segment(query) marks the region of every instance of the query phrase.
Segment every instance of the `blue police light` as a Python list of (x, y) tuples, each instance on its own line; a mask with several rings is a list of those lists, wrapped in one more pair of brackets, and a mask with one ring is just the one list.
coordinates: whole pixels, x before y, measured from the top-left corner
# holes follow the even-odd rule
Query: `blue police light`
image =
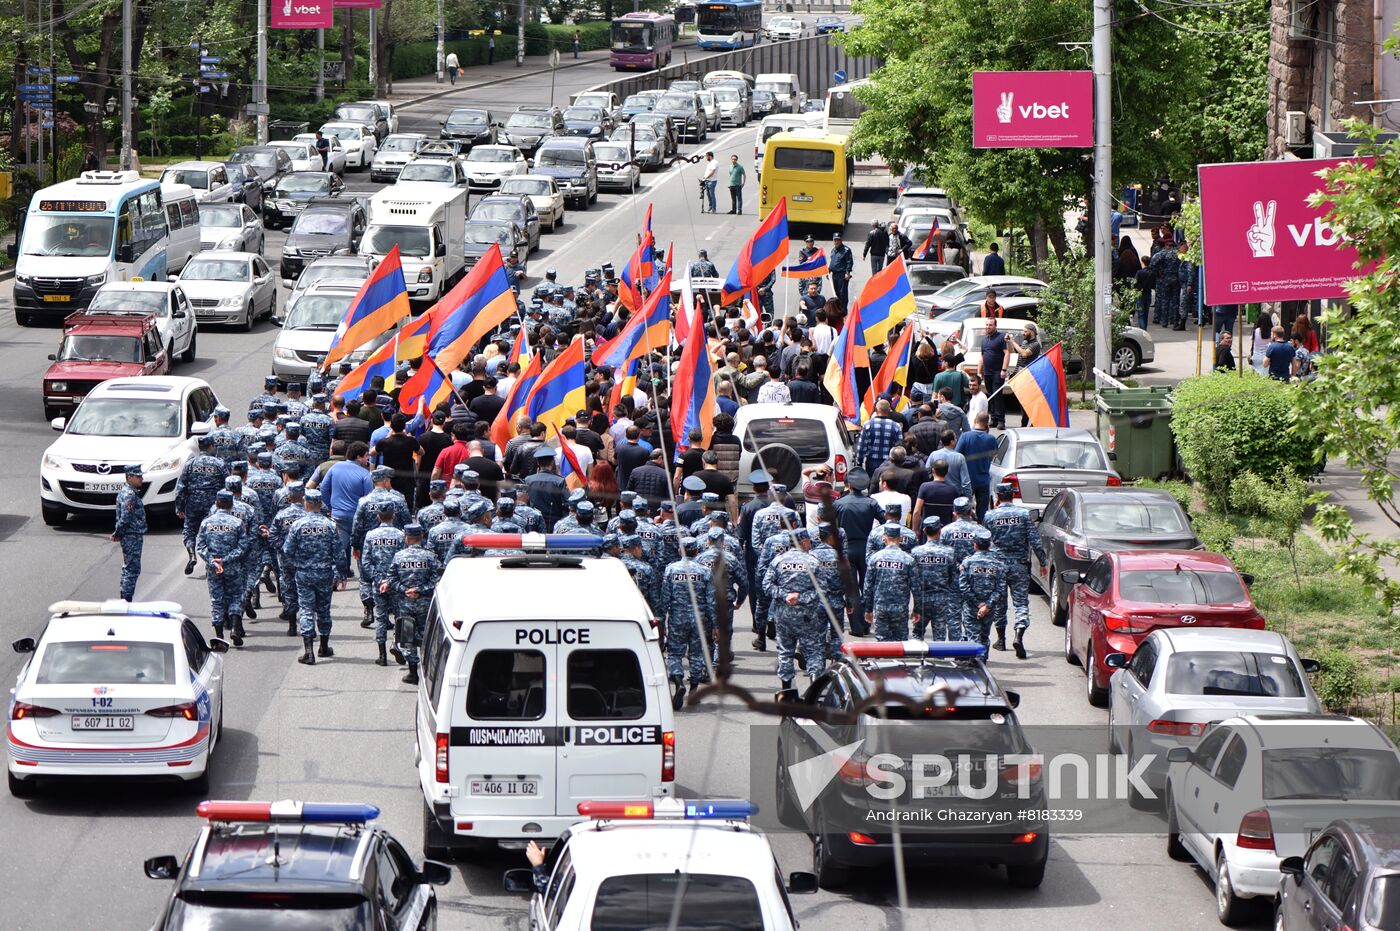
[(684, 818), (691, 819), (746, 819), (756, 814), (759, 809), (753, 802), (740, 799), (728, 799), (724, 800), (686, 800)]
[(209, 821), (234, 822), (362, 823), (377, 818), (381, 812), (378, 807), (366, 804), (340, 803), (305, 803), (289, 800), (275, 802), (203, 801), (197, 807), (197, 813)]
[(361, 823), (373, 820), (379, 816), (381, 810), (374, 805), (346, 803), (306, 803), (302, 805), (301, 820), (306, 823)]
[(977, 641), (935, 641), (927, 643), (927, 655), (936, 657), (953, 658), (985, 658), (988, 650), (987, 646)]
[(943, 658), (984, 658), (987, 654), (987, 648), (977, 641), (935, 641), (909, 640), (880, 642), (870, 641), (851, 641), (841, 645), (842, 652), (851, 657), (868, 659), (881, 658), (934, 657)]
[(602, 535), (548, 534), (528, 533), (524, 534), (470, 533), (462, 536), (461, 541), (463, 546), (474, 549), (517, 549), (530, 553), (572, 551), (601, 549), (603, 542)]

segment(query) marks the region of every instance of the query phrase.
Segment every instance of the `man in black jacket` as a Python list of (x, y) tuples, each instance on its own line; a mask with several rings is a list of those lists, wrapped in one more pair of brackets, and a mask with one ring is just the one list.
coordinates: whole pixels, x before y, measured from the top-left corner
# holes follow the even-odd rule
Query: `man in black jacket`
[(849, 282), (853, 273), (854, 259), (852, 250), (844, 244), (841, 232), (835, 232), (833, 236), (833, 245), (828, 261), (828, 268), (836, 298), (841, 302), (843, 309), (849, 306), (848, 296)]
[(863, 257), (869, 256), (872, 274), (879, 272), (884, 266), (889, 245), (889, 235), (878, 219), (872, 221), (871, 228), (867, 235), (863, 252)]

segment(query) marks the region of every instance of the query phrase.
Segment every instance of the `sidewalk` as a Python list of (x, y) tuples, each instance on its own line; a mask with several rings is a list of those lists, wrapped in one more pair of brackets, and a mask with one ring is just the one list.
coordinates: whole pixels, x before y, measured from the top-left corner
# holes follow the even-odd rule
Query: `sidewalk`
[[(479, 65), (463, 68), (454, 86), (445, 78), (439, 84), (434, 74), (393, 81), (393, 91), (388, 98), (391, 103), (400, 106), (419, 103), (460, 91), (503, 83), (526, 75), (549, 74), (549, 56), (527, 56), (519, 68), (512, 57), (497, 61), (490, 65)], [(590, 64), (609, 61), (609, 50), (582, 51), (577, 61), (568, 53), (562, 55), (557, 70), (562, 71)]]

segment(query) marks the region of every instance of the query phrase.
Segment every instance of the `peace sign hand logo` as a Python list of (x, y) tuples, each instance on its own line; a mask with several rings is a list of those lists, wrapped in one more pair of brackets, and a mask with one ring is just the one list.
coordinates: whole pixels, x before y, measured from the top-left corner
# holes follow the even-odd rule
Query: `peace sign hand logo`
[(1253, 205), (1254, 224), (1247, 228), (1246, 237), (1253, 257), (1273, 257), (1276, 238), (1275, 234), (1276, 200), (1270, 200), (1266, 208), (1261, 201), (1256, 200)]
[(1011, 122), (1013, 93), (1011, 92), (1003, 92), (1000, 96), (1000, 103), (997, 108), (997, 116), (1000, 123), (1006, 124)]

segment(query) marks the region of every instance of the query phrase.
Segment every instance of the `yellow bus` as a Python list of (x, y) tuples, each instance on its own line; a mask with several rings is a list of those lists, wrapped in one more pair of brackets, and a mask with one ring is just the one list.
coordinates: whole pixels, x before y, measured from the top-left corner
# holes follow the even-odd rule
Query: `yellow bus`
[(787, 198), (788, 222), (795, 224), (818, 224), (840, 229), (849, 218), (853, 193), (854, 164), (847, 136), (830, 134), (820, 130), (794, 130), (776, 134), (767, 141), (760, 181), (759, 216), (766, 215), (783, 197)]

